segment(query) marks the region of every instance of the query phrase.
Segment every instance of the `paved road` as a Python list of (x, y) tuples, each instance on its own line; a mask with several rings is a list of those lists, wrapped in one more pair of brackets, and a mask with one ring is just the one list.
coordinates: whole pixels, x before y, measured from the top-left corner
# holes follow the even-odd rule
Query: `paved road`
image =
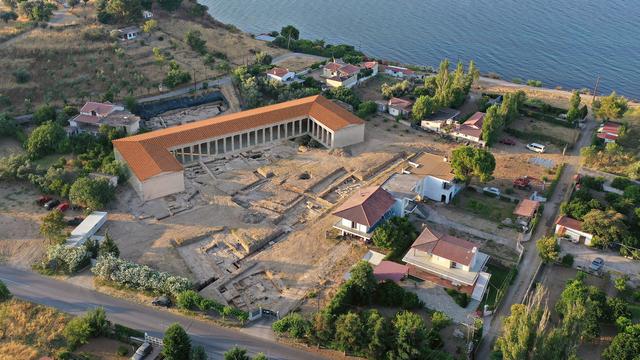
[(14, 296), (37, 303), (53, 307), (74, 315), (78, 315), (98, 306), (104, 307), (110, 320), (126, 326), (148, 332), (152, 336), (161, 337), (167, 326), (173, 323), (180, 323), (190, 335), (194, 343), (203, 345), (211, 358), (220, 359), (224, 352), (235, 345), (248, 349), (252, 355), (262, 351), (271, 359), (324, 359), (318, 355), (295, 349), (248, 335), (236, 330), (217, 326), (211, 324), (139, 304), (126, 301), (60, 281), (33, 273), (4, 266), (0, 266), (0, 280), (4, 281)]
[(561, 203), (569, 186), (580, 167), (579, 156), (579, 151), (583, 146), (588, 146), (591, 140), (591, 135), (595, 129), (596, 125), (595, 121), (589, 120), (583, 129), (580, 139), (572, 151), (565, 156), (566, 165), (561, 178), (552, 197), (545, 205), (542, 217), (530, 241), (524, 244), (525, 253), (519, 266), (519, 271), (514, 283), (506, 292), (503, 302), (497, 312), (485, 326), (485, 334), (476, 354), (476, 359), (488, 359), (496, 339), (500, 333), (503, 319), (510, 314), (511, 305), (523, 302), (525, 296), (541, 262), (534, 243), (544, 236), (553, 224)]
[[(190, 85), (157, 95), (147, 97), (139, 98), (138, 102), (142, 103), (185, 95), (192, 91), (194, 89), (194, 85), (192, 82)], [(286, 53), (273, 59), (271, 64), (278, 64), (290, 58), (300, 56), (309, 57), (318, 61), (324, 61), (326, 58), (318, 56), (298, 53)], [(225, 76), (220, 78), (212, 80), (206, 80), (196, 83), (195, 87), (198, 89), (202, 89), (204, 83), (208, 83), (208, 87), (225, 85), (231, 82), (231, 76)]]

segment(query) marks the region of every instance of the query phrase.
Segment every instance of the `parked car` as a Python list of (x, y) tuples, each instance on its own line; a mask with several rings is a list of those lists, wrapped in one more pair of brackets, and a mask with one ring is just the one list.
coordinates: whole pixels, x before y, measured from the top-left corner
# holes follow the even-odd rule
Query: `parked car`
[(131, 356), (131, 360), (141, 360), (151, 353), (152, 349), (152, 348), (151, 344), (145, 341), (136, 351), (132, 357)]
[(152, 305), (156, 306), (169, 307), (172, 305), (171, 301), (168, 297), (163, 295), (156, 298), (152, 301)]
[(564, 235), (559, 238), (562, 240), (564, 240), (569, 241), (575, 244), (578, 244), (580, 242), (579, 238), (574, 238), (570, 236), (566, 235)]
[(515, 140), (508, 138), (503, 138), (498, 141), (503, 144), (512, 146), (517, 144), (516, 143)]
[(60, 201), (56, 199), (52, 199), (44, 204), (44, 208), (48, 210), (52, 210), (61, 203), (60, 202)]
[(69, 209), (69, 205), (70, 206), (68, 202), (64, 202), (60, 204), (55, 208), (58, 210), (62, 212), (64, 212)]
[(546, 148), (545, 146), (537, 143), (531, 143), (526, 145), (526, 148), (534, 152), (540, 153), (544, 153)]
[(36, 204), (40, 206), (42, 206), (48, 202), (52, 200), (53, 199), (49, 196), (43, 195), (44, 196), (40, 196), (36, 201)]
[(75, 217), (73, 217), (73, 218), (66, 221), (66, 224), (70, 226), (78, 226), (84, 219), (83, 217), (77, 216)]
[(499, 189), (494, 187), (484, 187), (483, 190), (483, 192), (496, 195), (496, 197), (499, 197), (501, 193)]
[(602, 269), (604, 265), (604, 261), (602, 258), (598, 257), (591, 262), (591, 263), (589, 267), (592, 270), (598, 272)]

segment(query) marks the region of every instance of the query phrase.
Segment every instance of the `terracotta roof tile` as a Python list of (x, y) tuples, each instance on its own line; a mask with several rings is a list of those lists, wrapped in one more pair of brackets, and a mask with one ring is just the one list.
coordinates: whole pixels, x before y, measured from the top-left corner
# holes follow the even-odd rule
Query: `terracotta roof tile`
[(426, 227), (414, 242), (411, 247), (455, 262), (461, 264), (469, 266), (470, 265), (477, 247), (474, 243), (449, 235), (437, 233)]
[(282, 77), (288, 74), (289, 72), (289, 70), (284, 68), (277, 67), (272, 69), (267, 72), (269, 74), (274, 75), (278, 77)]
[(395, 200), (391, 194), (379, 186), (361, 188), (332, 213), (334, 215), (361, 224), (371, 227), (379, 221), (383, 216), (394, 204)]
[(115, 109), (115, 105), (108, 103), (88, 102), (81, 108), (80, 113), (90, 113), (94, 111), (98, 114), (96, 115), (104, 116), (108, 114)]
[(331, 130), (336, 131), (349, 126), (364, 124), (363, 120), (327, 99), (318, 95), (259, 108), (220, 116), (196, 122), (119, 139), (113, 141), (114, 146), (122, 156), (138, 179), (142, 181), (166, 171), (181, 171), (182, 167), (176, 159), (169, 153), (169, 149), (203, 140), (215, 138), (249, 129), (281, 123), (287, 120), (310, 116)]
[(533, 217), (535, 213), (539, 207), (540, 203), (536, 201), (528, 199), (522, 199), (518, 204), (515, 209), (513, 213), (518, 216), (529, 217)]
[(579, 231), (582, 231), (582, 222), (578, 220), (571, 218), (567, 216), (560, 216), (556, 222), (556, 224), (560, 225), (567, 228)]

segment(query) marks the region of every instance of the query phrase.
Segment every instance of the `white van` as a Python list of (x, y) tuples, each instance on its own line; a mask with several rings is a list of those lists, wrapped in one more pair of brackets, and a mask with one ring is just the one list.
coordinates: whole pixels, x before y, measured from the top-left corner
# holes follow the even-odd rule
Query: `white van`
[(544, 153), (545, 151), (545, 146), (537, 143), (531, 143), (526, 145), (526, 148), (534, 152), (540, 153)]

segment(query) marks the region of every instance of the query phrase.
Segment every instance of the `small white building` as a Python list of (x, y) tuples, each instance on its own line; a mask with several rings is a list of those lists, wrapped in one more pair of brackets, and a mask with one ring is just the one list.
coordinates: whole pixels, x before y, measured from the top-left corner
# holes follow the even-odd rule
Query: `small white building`
[(136, 38), (140, 32), (139, 28), (135, 26), (130, 26), (132, 27), (121, 28), (123, 29), (118, 29), (118, 36), (122, 41), (132, 40)]
[(424, 153), (409, 161), (410, 167), (404, 170), (405, 173), (416, 175), (422, 179), (416, 184), (415, 191), (420, 197), (429, 199), (436, 201), (447, 203), (451, 202), (454, 196), (464, 188), (464, 184), (456, 180), (451, 167), (446, 158), (436, 155), (428, 153)]
[(153, 13), (147, 10), (144, 10), (143, 13), (143, 18), (146, 19), (150, 19), (154, 17)]
[(266, 72), (267, 77), (271, 79), (275, 80), (281, 83), (284, 83), (293, 80), (295, 77), (295, 73), (285, 68), (276, 67)]
[(346, 64), (335, 62), (331, 62), (324, 66), (322, 76), (326, 78), (326, 84), (331, 87), (343, 87), (350, 88), (358, 84), (358, 75), (360, 72), (360, 67), (350, 64)]
[(97, 133), (101, 125), (103, 125), (125, 131), (129, 135), (136, 134), (139, 130), (140, 118), (130, 112), (125, 110), (123, 106), (113, 104), (109, 103), (87, 102), (80, 110), (79, 114), (68, 121), (74, 132), (82, 132)]
[(413, 105), (413, 101), (394, 97), (388, 100), (388, 110), (389, 114), (395, 117), (407, 117), (411, 114)]
[(79, 246), (83, 244), (101, 228), (107, 220), (108, 213), (104, 212), (94, 211), (88, 216), (71, 232), (71, 236), (67, 239), (66, 246), (71, 247), (75, 247)]
[(567, 216), (560, 216), (556, 222), (555, 233), (558, 236), (563, 237), (567, 237), (573, 240), (573, 242), (579, 243), (583, 243), (588, 246), (591, 246), (593, 235), (582, 230), (582, 222), (578, 220), (571, 218)]
[(420, 124), (422, 129), (439, 133), (444, 132), (446, 128), (457, 125), (456, 119), (461, 113), (457, 110), (448, 108), (444, 108), (439, 110), (436, 112), (427, 116), (426, 118), (422, 120)]

